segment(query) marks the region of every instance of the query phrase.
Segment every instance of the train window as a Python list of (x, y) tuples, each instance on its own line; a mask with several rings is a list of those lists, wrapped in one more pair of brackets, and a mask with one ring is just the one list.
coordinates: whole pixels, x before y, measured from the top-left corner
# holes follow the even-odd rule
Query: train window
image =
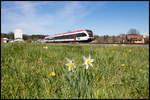
[(59, 37), (54, 37), (54, 39), (57, 39)]
[(63, 37), (62, 35), (60, 39), (64, 39), (64, 35)]
[(59, 39), (61, 37), (57, 36), (59, 37), (54, 37), (54, 39)]
[(73, 39), (74, 37), (74, 35), (68, 35), (68, 39)]
[(87, 35), (84, 33), (77, 33), (76, 36), (79, 37), (83, 37)]
[(68, 35), (66, 35), (65, 34), (64, 39), (68, 39)]
[(63, 39), (67, 39), (67, 38), (66, 34), (64, 37), (63, 35)]
[(88, 32), (90, 37), (93, 37), (93, 32), (91, 30), (87, 30), (87, 32)]
[(54, 37), (54, 39), (73, 39), (74, 37), (73, 33), (72, 35), (67, 35)]
[(53, 38), (49, 37), (51, 38), (47, 38), (44, 40), (53, 40)]
[(63, 37), (59, 36), (57, 37), (55, 38), (57, 39), (61, 39)]
[(66, 35), (62, 37), (64, 38), (62, 39), (73, 39), (74, 37), (74, 35)]
[(65, 36), (60, 36), (59, 40), (60, 39), (65, 39)]
[(58, 36), (56, 37), (54, 38), (56, 39), (63, 39), (63, 36)]

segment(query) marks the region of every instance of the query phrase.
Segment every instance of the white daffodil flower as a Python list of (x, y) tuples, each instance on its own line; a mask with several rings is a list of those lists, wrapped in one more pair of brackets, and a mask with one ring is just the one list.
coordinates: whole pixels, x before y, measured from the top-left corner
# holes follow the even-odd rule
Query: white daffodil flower
[(83, 56), (84, 62), (85, 60), (84, 64), (86, 67), (87, 70), (89, 66), (89, 65), (93, 67), (92, 62), (94, 62), (94, 59), (91, 59), (91, 58), (90, 54), (88, 58), (87, 58)]
[(68, 62), (67, 64), (64, 64), (69, 67), (68, 70), (71, 71), (72, 70), (73, 72), (75, 67), (76, 69), (76, 67), (72, 60), (70, 60), (66, 58)]

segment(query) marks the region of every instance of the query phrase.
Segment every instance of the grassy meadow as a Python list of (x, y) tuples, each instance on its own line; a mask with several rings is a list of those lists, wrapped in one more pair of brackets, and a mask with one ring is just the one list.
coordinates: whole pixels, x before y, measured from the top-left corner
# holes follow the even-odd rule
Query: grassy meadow
[[(81, 98), (89, 98), (107, 99), (105, 98), (114, 99), (127, 98), (134, 99), (149, 98), (149, 50), (148, 46), (133, 46), (135, 47), (127, 46), (111, 46), (89, 45), (84, 45), (72, 44), (68, 45), (58, 44), (49, 44), (27, 43), (2, 43), (1, 46), (1, 98), (6, 99), (20, 99), (18, 98), (27, 99), (43, 99), (62, 98), (66, 99)], [(84, 63), (83, 56), (88, 57), (91, 55), (91, 59), (94, 59), (93, 66), (86, 69)], [(76, 67), (73, 72), (68, 70), (67, 62), (66, 58), (73, 60)], [(42, 47), (46, 47), (47, 45), (47, 49)]]

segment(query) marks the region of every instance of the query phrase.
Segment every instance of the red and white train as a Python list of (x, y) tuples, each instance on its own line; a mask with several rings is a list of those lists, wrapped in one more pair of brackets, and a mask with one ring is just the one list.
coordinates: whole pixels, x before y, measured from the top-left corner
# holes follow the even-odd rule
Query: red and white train
[(92, 31), (90, 30), (80, 30), (78, 31), (69, 32), (65, 33), (62, 33), (54, 35), (46, 36), (44, 40), (44, 42), (48, 43), (49, 42), (55, 42), (53, 43), (58, 42), (89, 42), (93, 40), (94, 40), (94, 35)]

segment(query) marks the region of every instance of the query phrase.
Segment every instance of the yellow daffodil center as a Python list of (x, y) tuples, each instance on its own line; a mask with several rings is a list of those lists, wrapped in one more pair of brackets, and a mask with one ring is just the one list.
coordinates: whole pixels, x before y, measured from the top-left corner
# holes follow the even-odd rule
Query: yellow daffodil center
[(127, 56), (127, 53), (124, 53), (124, 56)]
[(89, 58), (87, 61), (86, 59), (87, 64), (91, 64), (91, 60)]
[(55, 76), (55, 72), (53, 72), (52, 71), (51, 76)]
[(75, 65), (73, 63), (69, 63), (69, 67), (73, 68), (72, 67)]
[(121, 64), (122, 67), (125, 67), (125, 64)]
[(131, 52), (132, 50), (131, 49), (127, 52)]

